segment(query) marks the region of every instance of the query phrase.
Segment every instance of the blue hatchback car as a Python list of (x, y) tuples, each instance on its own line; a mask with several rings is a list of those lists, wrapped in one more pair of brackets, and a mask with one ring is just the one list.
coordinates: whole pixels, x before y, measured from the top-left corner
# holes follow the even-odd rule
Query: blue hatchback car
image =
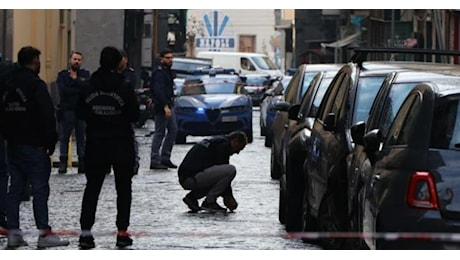
[(214, 135), (227, 134), (233, 131), (239, 130), (243, 131), (247, 134), (249, 143), (253, 142), (253, 125), (252, 120), (253, 109), (251, 97), (244, 93), (243, 85), (241, 79), (238, 75), (226, 74), (215, 74), (211, 73), (206, 75), (196, 75), (187, 77), (176, 99), (174, 108), (176, 113), (176, 118), (178, 126), (178, 133), (176, 139), (176, 144), (185, 144), (187, 136), (210, 136)]

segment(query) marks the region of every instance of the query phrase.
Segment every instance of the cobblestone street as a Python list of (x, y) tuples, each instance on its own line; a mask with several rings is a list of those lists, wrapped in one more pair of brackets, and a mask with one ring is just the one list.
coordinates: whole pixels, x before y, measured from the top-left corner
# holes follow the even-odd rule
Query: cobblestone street
[[(284, 237), (286, 233), (278, 220), (278, 202), (279, 182), (271, 179), (269, 173), (270, 149), (264, 146), (264, 138), (260, 136), (259, 119), (259, 112), (257, 107), (254, 111), (254, 142), (250, 144), (239, 154), (231, 156), (231, 163), (237, 167), (237, 175), (233, 183), (234, 195), (240, 205), (235, 212), (226, 214), (188, 213), (188, 209), (182, 200), (186, 193), (179, 184), (176, 169), (164, 170), (149, 170), (151, 136), (147, 136), (154, 126), (148, 122), (147, 127), (135, 131), (140, 145), (141, 165), (140, 173), (133, 178), (133, 198), (130, 231), (133, 236), (134, 243), (131, 249), (150, 250), (159, 249), (163, 250), (190, 249), (239, 249), (243, 250), (290, 249), (319, 249), (296, 239), (289, 239)], [(57, 174), (57, 168), (54, 167), (50, 181), (51, 193), (49, 201), (50, 223), (54, 230), (70, 240), (70, 246), (54, 248), (61, 250), (78, 250), (79, 220), (82, 196), (86, 180), (84, 175), (76, 174), (77, 168), (69, 168), (67, 174)], [(97, 250), (115, 249), (115, 227), (116, 202), (113, 173), (106, 177), (99, 201), (95, 224), (93, 228)], [(26, 232), (25, 237), (30, 246), (20, 249), (36, 249), (37, 235), (33, 220), (32, 207), (32, 200), (21, 203), (21, 227)], [(202, 140), (202, 137), (188, 137), (186, 145), (175, 145), (173, 149), (172, 161), (178, 165), (195, 141)], [(6, 237), (0, 237), (0, 248), (6, 248)]]

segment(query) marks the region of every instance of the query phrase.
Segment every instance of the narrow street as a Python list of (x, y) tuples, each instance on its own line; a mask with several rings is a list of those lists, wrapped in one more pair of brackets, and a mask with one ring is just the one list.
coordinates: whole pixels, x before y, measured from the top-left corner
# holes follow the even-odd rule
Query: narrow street
[[(186, 193), (181, 187), (178, 182), (176, 169), (157, 171), (149, 170), (151, 136), (146, 136), (153, 128), (153, 124), (148, 121), (145, 128), (135, 130), (140, 145), (141, 167), (139, 174), (133, 178), (133, 198), (130, 231), (133, 235), (134, 243), (131, 249), (146, 250), (221, 249), (244, 250), (318, 249), (318, 247), (304, 243), (300, 240), (285, 238), (284, 226), (278, 222), (278, 210), (279, 182), (271, 179), (269, 171), (270, 149), (264, 146), (264, 138), (260, 136), (259, 111), (257, 106), (253, 113), (254, 142), (250, 144), (239, 154), (231, 157), (231, 163), (237, 167), (237, 175), (233, 183), (234, 195), (240, 205), (234, 212), (226, 214), (188, 213), (188, 207), (181, 201)], [(50, 184), (51, 192), (49, 201), (50, 223), (54, 230), (71, 241), (68, 247), (54, 248), (60, 250), (78, 250), (79, 219), (85, 179), (84, 175), (76, 174), (77, 168), (70, 168), (66, 175), (57, 175), (57, 168), (53, 168)], [(113, 173), (106, 178), (100, 197), (96, 220), (93, 230), (97, 250), (115, 249), (115, 230), (116, 200)], [(21, 204), (21, 227), (26, 233), (25, 238), (30, 245), (20, 249), (36, 249), (37, 236), (32, 213), (32, 199)], [(186, 145), (174, 145), (172, 162), (179, 164), (192, 145), (203, 137), (188, 137)], [(0, 248), (6, 248), (6, 237), (0, 237)], [(55, 151), (54, 158), (58, 157)]]

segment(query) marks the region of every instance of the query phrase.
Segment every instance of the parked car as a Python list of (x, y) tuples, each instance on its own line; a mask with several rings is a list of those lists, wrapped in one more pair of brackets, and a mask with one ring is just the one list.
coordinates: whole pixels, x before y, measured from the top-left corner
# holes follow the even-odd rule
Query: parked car
[[(371, 132), (375, 133), (378, 132), (380, 141), (374, 144), (379, 144), (388, 137), (388, 133), (396, 115), (408, 93), (416, 86), (426, 82), (447, 82), (460, 82), (460, 66), (452, 65), (451, 69), (436, 73), (418, 72), (395, 72), (389, 75), (376, 97), (370, 111), (367, 122), (359, 122), (351, 127), (351, 135), (355, 144), (353, 152), (347, 159), (348, 171), (348, 210), (350, 230), (356, 232), (364, 232), (364, 227), (368, 228), (364, 221), (365, 194), (369, 188), (366, 184), (371, 183), (373, 178), (378, 178), (373, 175), (373, 168), (377, 160), (376, 156), (381, 150), (376, 147), (371, 147), (370, 143), (364, 142), (363, 135), (368, 133), (372, 136)], [(376, 248), (376, 243), (375, 239), (369, 238), (365, 240), (357, 239), (356, 244), (352, 244), (357, 248)], [(392, 213), (399, 216), (403, 219), (408, 210), (403, 210)], [(412, 232), (416, 230), (401, 228), (395, 232)], [(380, 232), (393, 232), (390, 230), (383, 230), (379, 227), (373, 231)], [(385, 226), (388, 220), (379, 220), (379, 225)], [(416, 246), (421, 244), (417, 241), (414, 241)], [(416, 164), (422, 166), (419, 159)], [(434, 232), (444, 232), (439, 229)], [(418, 227), (421, 232), (424, 228)], [(412, 205), (407, 205), (409, 209)]]
[[(351, 62), (343, 67), (334, 78), (323, 99), (313, 125), (307, 149), (307, 154), (303, 169), (305, 185), (304, 189), (303, 218), (303, 231), (336, 232), (347, 231), (348, 202), (347, 191), (347, 158), (353, 150), (354, 144), (351, 138), (350, 127), (360, 121), (366, 121), (371, 106), (386, 76), (392, 72), (417, 69), (422, 70), (427, 68), (426, 62), (391, 62), (385, 61), (361, 62)], [(329, 237), (320, 240), (324, 248), (339, 248), (343, 246), (344, 239)], [(442, 70), (446, 66), (438, 66)]]
[(171, 69), (175, 74), (176, 78), (185, 78), (190, 75), (192, 75), (195, 71), (203, 69), (207, 69), (212, 68), (212, 59), (201, 58), (183, 57), (174, 57), (173, 59), (173, 63)]
[(283, 143), (287, 143), (286, 149), (283, 153), (286, 159), (282, 167), (286, 172), (280, 177), (279, 202), (279, 221), (285, 225), (286, 231), (290, 232), (295, 231), (301, 231), (302, 225), (303, 181), (302, 171), (304, 162), (306, 155), (307, 142), (309, 142), (312, 125), (322, 99), (328, 87), (337, 71), (324, 71), (318, 73), (313, 79), (307, 91), (299, 104), (295, 104), (289, 107), (287, 111), (288, 113), (289, 125), (283, 137)]
[(206, 136), (223, 134), (227, 134), (238, 129), (247, 133), (249, 143), (253, 141), (253, 135), (252, 116), (253, 110), (251, 96), (241, 93), (242, 81), (238, 75), (224, 74), (215, 74), (211, 69), (211, 73), (206, 75), (196, 75), (187, 77), (178, 96), (176, 98), (174, 107), (176, 114), (176, 118), (178, 125), (178, 133), (176, 139), (176, 143), (181, 144), (186, 143), (186, 138), (188, 135), (195, 136)]
[(287, 108), (291, 105), (300, 103), (300, 100), (307, 90), (314, 76), (321, 71), (338, 71), (342, 65), (340, 64), (302, 64), (298, 69), (292, 78), (287, 87), (282, 101), (276, 103), (275, 108), (278, 112), (276, 113), (275, 118), (269, 130), (266, 134), (266, 139), (271, 139), (271, 152), (270, 173), (271, 179), (279, 179), (283, 173), (282, 165), (284, 165), (284, 157), (281, 151), (288, 144), (283, 144), (282, 142), (288, 120)]
[(272, 87), (265, 91), (264, 95), (262, 96), (262, 100), (259, 106), (260, 108), (259, 113), (260, 111), (260, 119), (259, 123), (260, 127), (260, 134), (265, 137), (264, 147), (271, 147), (271, 135), (267, 135), (267, 133), (271, 127), (275, 117), (277, 111), (275, 110), (274, 106), (277, 102), (282, 101), (284, 97), (283, 95), (290, 80), (293, 76), (284, 76), (281, 81), (274, 82)]
[(269, 75), (261, 74), (248, 74), (250, 75), (243, 76), (241, 77), (244, 82), (244, 89), (246, 93), (250, 96), (252, 100), (253, 106), (259, 106), (262, 98), (264, 95), (265, 91), (271, 87), (272, 81)]
[[(369, 177), (362, 191), (362, 229), (367, 232), (406, 232), (410, 234), (428, 233), (433, 236), (440, 234), (458, 234), (460, 230), (460, 202), (457, 194), (460, 190), (460, 182), (458, 162), (460, 158), (459, 144), (460, 138), (460, 105), (460, 82), (451, 80), (446, 82), (427, 83), (421, 84), (412, 90), (402, 105), (390, 128), (386, 139), (380, 139), (378, 129), (371, 131), (364, 136), (363, 142), (369, 156), (374, 158), (372, 164), (361, 170)], [(428, 235), (424, 235), (425, 239), (403, 239), (387, 240), (372, 238), (366, 239), (366, 245), (373, 249), (459, 249), (458, 242), (449, 241), (449, 237), (430, 240)], [(381, 148), (372, 144), (383, 143)]]

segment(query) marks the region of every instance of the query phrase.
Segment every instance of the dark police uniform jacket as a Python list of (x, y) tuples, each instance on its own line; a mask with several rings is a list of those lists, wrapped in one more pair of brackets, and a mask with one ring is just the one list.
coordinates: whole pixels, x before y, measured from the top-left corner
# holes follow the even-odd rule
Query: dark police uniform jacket
[(0, 109), (0, 126), (4, 134), (5, 139), (11, 144), (15, 144), (32, 145), (53, 150), (57, 140), (57, 135), (55, 113), (54, 107), (45, 82), (39, 78), (38, 74), (32, 70), (28, 68), (21, 67), (13, 72), (9, 78), (0, 89), (1, 106)]
[(186, 155), (178, 169), (178, 173), (179, 181), (181, 182), (187, 178), (192, 177), (210, 167), (216, 165), (229, 164), (229, 159), (231, 155), (231, 149), (230, 142), (227, 135), (223, 136), (217, 136), (210, 138), (203, 139), (203, 140), (193, 146)]
[(86, 133), (87, 138), (109, 138), (133, 136), (134, 133), (131, 124), (137, 121), (139, 114), (139, 110), (133, 88), (130, 84), (126, 84), (124, 75), (115, 72), (109, 71), (100, 68), (91, 75), (90, 82), (81, 94), (77, 110), (77, 115), (80, 119), (85, 120), (87, 124)]
[(78, 101), (79, 95), (86, 81), (90, 79), (90, 71), (83, 69), (79, 69), (77, 72), (77, 77), (75, 80), (71, 78), (67, 69), (61, 70), (58, 74), (56, 82), (58, 87), (59, 94), (60, 100), (59, 109), (64, 110), (70, 110), (75, 111), (76, 107)]
[(153, 67), (150, 85), (151, 94), (154, 105), (154, 110), (156, 114), (164, 114), (164, 106), (167, 105), (171, 108), (173, 107), (174, 99), (174, 77), (172, 71), (168, 68), (160, 64), (158, 64)]

